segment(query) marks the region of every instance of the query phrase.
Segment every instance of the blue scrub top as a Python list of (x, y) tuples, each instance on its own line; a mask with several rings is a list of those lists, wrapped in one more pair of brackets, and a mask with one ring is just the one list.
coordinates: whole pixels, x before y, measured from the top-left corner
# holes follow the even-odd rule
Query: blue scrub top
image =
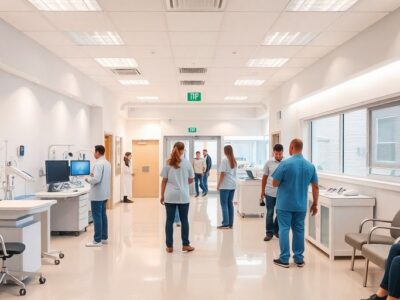
[(277, 193), (277, 209), (281, 210), (297, 212), (306, 212), (307, 210), (308, 188), (311, 183), (318, 183), (318, 179), (316, 170), (313, 164), (306, 160), (301, 154), (297, 154), (281, 162), (278, 167), (272, 175), (272, 178), (280, 182)]

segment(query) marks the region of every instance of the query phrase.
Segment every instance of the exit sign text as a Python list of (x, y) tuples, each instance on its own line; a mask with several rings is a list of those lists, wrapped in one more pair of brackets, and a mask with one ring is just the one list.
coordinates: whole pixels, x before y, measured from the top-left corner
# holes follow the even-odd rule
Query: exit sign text
[(201, 93), (199, 92), (188, 92), (187, 95), (187, 101), (192, 102), (200, 102), (202, 99)]
[(189, 127), (188, 129), (188, 133), (196, 133), (197, 132), (197, 128), (195, 127)]

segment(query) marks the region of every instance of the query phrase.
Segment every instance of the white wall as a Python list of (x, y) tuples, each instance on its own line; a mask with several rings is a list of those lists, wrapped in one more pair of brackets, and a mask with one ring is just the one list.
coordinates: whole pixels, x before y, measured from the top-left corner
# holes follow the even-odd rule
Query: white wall
[[(342, 46), (297, 76), (269, 95), (270, 133), (281, 130), (283, 143), (287, 146), (291, 139), (295, 137), (303, 137), (307, 142), (307, 133), (304, 129), (304, 123), (307, 119), (380, 101), (386, 98), (394, 97), (400, 94), (400, 88), (398, 81), (400, 74), (400, 9), (393, 13)], [(377, 197), (376, 217), (391, 218), (396, 209), (400, 209), (398, 199), (399, 193), (385, 188), (371, 188), (367, 181), (360, 181), (355, 185), (342, 178), (331, 178), (322, 180), (325, 186), (343, 186), (356, 188), (360, 192)], [(277, 114), (280, 110), (282, 114), (282, 119), (278, 121)]]

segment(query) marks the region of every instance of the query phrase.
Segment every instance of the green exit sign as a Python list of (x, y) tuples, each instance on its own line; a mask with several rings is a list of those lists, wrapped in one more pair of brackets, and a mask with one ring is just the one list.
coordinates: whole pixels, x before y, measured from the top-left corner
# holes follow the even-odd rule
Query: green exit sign
[(192, 102), (200, 102), (202, 99), (201, 92), (188, 92), (187, 95), (187, 101)]
[(195, 127), (189, 127), (188, 129), (188, 133), (196, 133), (197, 132), (197, 128)]

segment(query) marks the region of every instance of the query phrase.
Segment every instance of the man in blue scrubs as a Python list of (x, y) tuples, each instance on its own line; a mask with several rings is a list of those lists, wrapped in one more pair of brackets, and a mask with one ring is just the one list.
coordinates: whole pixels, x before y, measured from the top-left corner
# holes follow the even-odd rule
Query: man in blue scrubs
[(277, 196), (277, 211), (279, 227), (279, 241), (281, 253), (279, 259), (275, 259), (274, 263), (282, 267), (289, 268), (290, 249), (289, 234), (290, 229), (292, 229), (293, 238), (292, 243), (293, 255), (295, 264), (299, 267), (304, 267), (304, 243), (305, 219), (307, 212), (308, 187), (311, 183), (312, 188), (313, 202), (309, 212), (314, 216), (318, 211), (317, 206), (319, 193), (318, 180), (315, 167), (303, 157), (302, 153), (303, 147), (303, 142), (299, 139), (292, 140), (289, 148), (290, 158), (280, 163), (278, 167), (272, 175), (274, 187), (278, 187)]

